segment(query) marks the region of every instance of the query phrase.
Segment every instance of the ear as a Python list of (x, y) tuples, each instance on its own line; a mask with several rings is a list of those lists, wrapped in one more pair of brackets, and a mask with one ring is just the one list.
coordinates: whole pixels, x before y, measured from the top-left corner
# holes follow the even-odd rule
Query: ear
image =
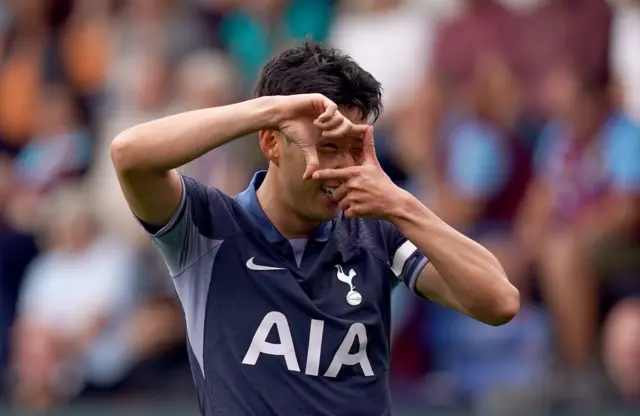
[(260, 147), (263, 153), (268, 160), (278, 166), (280, 161), (281, 155), (281, 140), (279, 140), (279, 135), (277, 131), (271, 130), (260, 130), (259, 133), (259, 137)]

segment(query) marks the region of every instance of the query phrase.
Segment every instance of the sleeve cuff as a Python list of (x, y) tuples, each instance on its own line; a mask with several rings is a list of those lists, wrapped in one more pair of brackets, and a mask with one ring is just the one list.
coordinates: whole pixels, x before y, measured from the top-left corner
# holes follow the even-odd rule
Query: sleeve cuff
[(409, 264), (407, 268), (408, 268), (407, 273), (404, 280), (405, 285), (409, 288), (409, 290), (420, 298), (428, 299), (420, 293), (417, 289), (417, 281), (420, 275), (423, 270), (427, 265), (430, 261), (421, 253), (416, 253), (418, 254), (415, 258), (411, 260), (412, 264)]

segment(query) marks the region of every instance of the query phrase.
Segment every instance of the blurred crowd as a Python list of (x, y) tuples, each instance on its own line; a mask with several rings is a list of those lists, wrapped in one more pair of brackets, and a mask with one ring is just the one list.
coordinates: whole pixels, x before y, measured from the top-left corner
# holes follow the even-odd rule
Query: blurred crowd
[[(223, 105), (250, 97), (261, 66), (273, 54), (310, 36), (345, 51), (383, 83), (385, 112), (375, 127), (379, 159), (394, 181), (409, 190), (448, 223), (490, 248), (501, 260), (509, 276), (521, 291), (523, 310), (515, 320), (500, 328), (489, 327), (434, 304), (420, 301), (399, 287), (394, 296), (394, 340), (392, 377), (396, 399), (435, 405), (464, 404), (490, 414), (514, 414), (516, 408), (637, 404), (640, 399), (640, 25), (640, 0), (0, 0), (0, 350), (1, 398), (25, 409), (47, 409), (85, 398), (193, 398), (182, 313), (164, 265), (126, 207), (108, 157), (109, 142), (126, 127), (180, 111)], [(186, 173), (232, 194), (243, 189), (254, 171), (265, 166), (254, 137), (247, 136), (183, 168)]]

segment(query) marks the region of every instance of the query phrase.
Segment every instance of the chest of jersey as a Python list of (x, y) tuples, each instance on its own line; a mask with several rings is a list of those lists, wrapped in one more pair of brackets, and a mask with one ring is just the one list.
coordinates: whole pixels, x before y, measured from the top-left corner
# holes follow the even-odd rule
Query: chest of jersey
[(269, 367), (271, 371), (286, 370), (312, 376), (345, 377), (356, 375), (367, 377), (386, 370), (388, 366), (391, 272), (386, 264), (362, 248), (355, 247), (347, 252), (338, 250), (331, 240), (324, 243), (309, 241), (299, 267), (286, 244), (261, 244), (244, 235), (225, 243), (217, 253), (225, 262), (214, 262), (210, 290), (207, 305), (209, 318), (231, 310), (233, 315), (218, 320), (208, 319), (209, 334), (227, 334), (238, 347), (237, 355), (245, 365)]

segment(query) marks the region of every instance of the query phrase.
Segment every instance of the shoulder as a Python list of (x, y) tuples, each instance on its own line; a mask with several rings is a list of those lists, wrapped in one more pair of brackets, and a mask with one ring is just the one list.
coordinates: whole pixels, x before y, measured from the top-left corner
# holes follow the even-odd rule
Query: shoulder
[(354, 248), (365, 250), (383, 262), (389, 263), (389, 253), (396, 249), (396, 241), (399, 234), (396, 229), (391, 223), (381, 220), (374, 220), (359, 218), (342, 218), (336, 230), (336, 236), (343, 245), (347, 242)]
[(234, 198), (214, 187), (207, 186), (193, 178), (182, 175), (183, 185), (184, 183), (185, 214), (192, 218), (194, 224), (198, 229), (202, 235), (215, 234), (215, 239), (224, 239), (238, 232), (237, 223), (238, 219), (241, 215), (242, 209)]

